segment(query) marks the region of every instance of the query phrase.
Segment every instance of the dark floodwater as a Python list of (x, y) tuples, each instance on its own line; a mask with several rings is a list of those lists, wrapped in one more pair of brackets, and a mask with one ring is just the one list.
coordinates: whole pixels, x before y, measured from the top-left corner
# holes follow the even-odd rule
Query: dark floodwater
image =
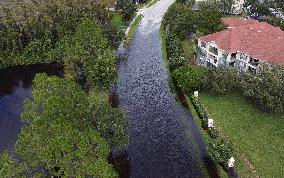
[(16, 141), (22, 125), (20, 118), (20, 116), (23, 110), (23, 103), (24, 99), (31, 96), (32, 81), (35, 75), (42, 72), (46, 73), (50, 75), (55, 75), (62, 76), (62, 70), (60, 66), (53, 64), (47, 65), (41, 65), (19, 66), (0, 70), (0, 153), (6, 149), (12, 150)]
[(128, 150), (130, 161), (130, 177), (137, 178), (197, 178), (207, 177), (204, 167), (204, 144), (199, 131), (190, 112), (177, 103), (175, 97), (171, 91), (168, 80), (168, 72), (163, 62), (161, 50), (161, 44), (159, 35), (160, 23), (150, 19), (158, 11), (152, 11), (145, 15), (137, 30), (131, 46), (125, 53), (121, 50), (118, 54), (123, 55), (128, 59), (121, 60), (119, 68), (119, 73), (118, 92), (120, 104), (127, 109), (129, 122), (129, 146)]

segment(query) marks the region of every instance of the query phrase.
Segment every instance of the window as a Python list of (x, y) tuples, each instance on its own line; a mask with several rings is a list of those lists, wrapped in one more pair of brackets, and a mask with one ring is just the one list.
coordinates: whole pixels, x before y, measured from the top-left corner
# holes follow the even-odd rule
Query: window
[(231, 63), (230, 61), (229, 66), (235, 67), (235, 63), (237, 62), (234, 61), (232, 62)]
[(210, 46), (209, 51), (215, 55), (218, 55), (218, 49), (214, 47)]
[(206, 43), (202, 41), (201, 42), (201, 47), (206, 48)]
[(236, 59), (236, 57), (237, 53), (232, 53), (231, 56), (231, 58)]

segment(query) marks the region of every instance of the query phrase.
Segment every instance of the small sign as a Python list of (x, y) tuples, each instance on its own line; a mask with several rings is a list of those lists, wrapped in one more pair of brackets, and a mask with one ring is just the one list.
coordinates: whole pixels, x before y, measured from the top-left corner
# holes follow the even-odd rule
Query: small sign
[(232, 168), (233, 166), (234, 168), (235, 159), (232, 157), (231, 157), (228, 162), (228, 167)]
[(194, 91), (194, 95), (197, 99), (198, 97), (198, 91)]
[(214, 123), (213, 119), (208, 119), (208, 128), (213, 128), (214, 127)]

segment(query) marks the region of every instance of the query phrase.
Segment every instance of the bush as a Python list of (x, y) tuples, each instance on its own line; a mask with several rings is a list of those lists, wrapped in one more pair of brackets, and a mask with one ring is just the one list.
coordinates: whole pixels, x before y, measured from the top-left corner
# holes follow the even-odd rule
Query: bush
[(284, 66), (274, 64), (270, 65), (263, 64), (258, 67), (256, 74), (248, 73), (245, 74), (241, 83), (244, 95), (250, 98), (261, 110), (265, 111), (269, 111), (284, 112)]
[(237, 87), (239, 87), (240, 81), (239, 77), (238, 72), (236, 69), (223, 67), (219, 67), (214, 69), (208, 70), (208, 71), (205, 75), (203, 82), (205, 86), (206, 89), (215, 93), (219, 94), (223, 94), (227, 93), (231, 91)]
[(199, 100), (199, 99), (192, 95), (190, 99), (191, 99), (191, 101), (193, 104), (197, 112), (199, 117), (200, 117), (202, 123), (202, 127), (205, 129), (209, 128), (208, 127), (208, 123), (209, 115), (205, 109), (205, 108)]
[(216, 137), (218, 138), (206, 139), (206, 140), (208, 152), (211, 157), (217, 162), (222, 165), (225, 166), (227, 162), (230, 158), (232, 155), (232, 148), (231, 148), (229, 143), (224, 139), (220, 137)]
[(200, 90), (202, 87), (202, 80), (205, 73), (205, 68), (198, 66), (187, 65), (178, 69), (173, 72), (173, 77), (176, 81), (179, 88), (180, 87), (186, 94), (190, 95), (193, 91)]
[(168, 59), (169, 67), (172, 72), (174, 70), (185, 65), (186, 63), (186, 61), (184, 57), (183, 56), (183, 52), (182, 43), (180, 39), (175, 35), (172, 33), (167, 32), (166, 35), (166, 40), (167, 48), (166, 48)]
[(210, 117), (208, 113), (203, 105), (199, 100), (199, 99), (192, 95), (190, 99), (194, 106), (200, 118), (202, 123), (202, 127), (205, 129), (208, 129), (208, 132), (211, 138), (206, 138), (207, 148), (208, 153), (210, 157), (221, 165), (224, 166), (229, 159), (232, 155), (232, 149), (228, 141), (227, 141), (223, 138), (221, 136), (217, 129), (213, 128), (209, 128), (208, 127), (208, 120)]

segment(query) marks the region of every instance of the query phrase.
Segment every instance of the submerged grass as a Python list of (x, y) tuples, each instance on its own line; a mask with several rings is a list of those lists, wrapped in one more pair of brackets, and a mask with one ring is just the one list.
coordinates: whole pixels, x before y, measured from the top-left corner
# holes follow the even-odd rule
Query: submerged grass
[(129, 48), (129, 46), (130, 46), (133, 39), (136, 31), (143, 17), (144, 16), (140, 14), (135, 20), (131, 27), (130, 28), (130, 29), (127, 35), (124, 43), (124, 47)]

